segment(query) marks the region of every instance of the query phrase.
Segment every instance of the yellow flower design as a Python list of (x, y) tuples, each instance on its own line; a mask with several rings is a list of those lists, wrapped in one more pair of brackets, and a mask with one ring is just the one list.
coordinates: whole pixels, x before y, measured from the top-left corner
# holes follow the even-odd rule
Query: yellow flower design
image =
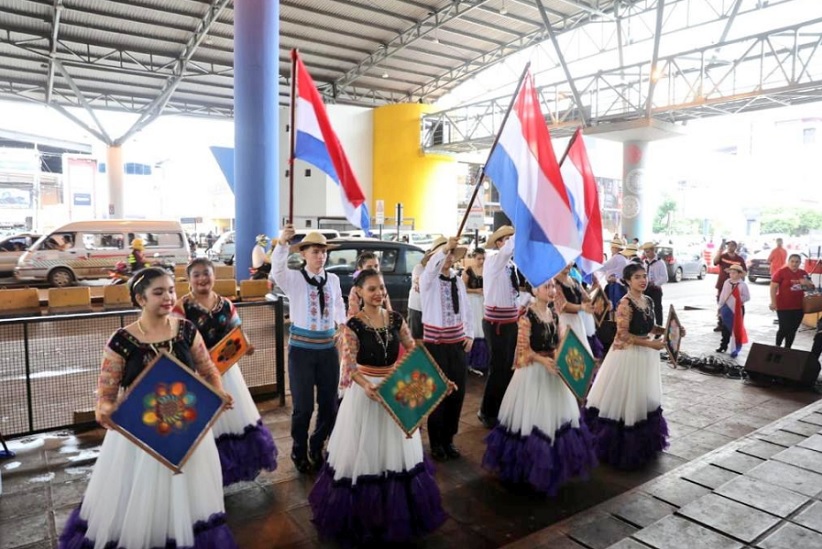
[(432, 397), (436, 386), (435, 381), (426, 374), (419, 371), (414, 371), (403, 380), (399, 380), (394, 387), (393, 392), (395, 400), (405, 406), (413, 409), (421, 405)]
[(566, 365), (571, 376), (577, 381), (578, 381), (584, 377), (586, 368), (584, 359), (578, 349), (573, 348), (566, 354)]

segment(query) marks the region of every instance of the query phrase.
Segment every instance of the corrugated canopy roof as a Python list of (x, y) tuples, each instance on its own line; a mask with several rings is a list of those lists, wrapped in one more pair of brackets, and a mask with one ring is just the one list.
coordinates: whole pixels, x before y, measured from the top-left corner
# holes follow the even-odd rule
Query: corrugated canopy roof
[[(229, 117), (233, 116), (233, 0), (5, 0), (0, 15), (0, 97), (48, 102), (69, 116), (64, 107), (104, 108), (142, 113), (146, 124), (162, 112)], [(289, 49), (298, 47), (307, 66), (328, 101), (362, 105), (415, 101), (433, 102), (474, 73), (534, 43), (548, 38), (534, 0), (280, 0), (280, 102), (288, 103)], [(614, 0), (541, 0), (557, 32), (587, 23), (593, 18), (608, 17)]]

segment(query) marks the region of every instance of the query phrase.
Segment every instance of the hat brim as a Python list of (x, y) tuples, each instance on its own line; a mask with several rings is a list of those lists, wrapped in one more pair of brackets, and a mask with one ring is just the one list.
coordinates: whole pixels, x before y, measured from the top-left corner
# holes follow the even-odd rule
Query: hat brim
[(512, 227), (506, 227), (504, 228), (500, 228), (496, 231), (490, 235), (485, 244), (487, 248), (491, 248), (495, 245), (497, 241), (503, 238), (514, 235), (515, 231)]
[[(458, 261), (464, 258), (467, 252), (467, 247), (461, 246), (457, 246), (453, 251), (453, 261)], [(426, 251), (421, 261), (422, 266), (426, 266), (431, 257), (445, 245), (443, 244), (430, 250)]]
[(322, 247), (326, 249), (334, 249), (340, 246), (335, 244), (308, 242), (302, 241), (298, 243), (290, 246), (288, 250), (292, 253), (299, 252), (305, 248), (313, 246), (317, 246)]

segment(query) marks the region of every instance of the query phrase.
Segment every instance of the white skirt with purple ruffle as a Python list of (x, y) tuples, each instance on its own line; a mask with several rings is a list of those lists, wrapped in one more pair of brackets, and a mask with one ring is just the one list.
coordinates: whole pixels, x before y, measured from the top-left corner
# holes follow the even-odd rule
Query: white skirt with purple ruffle
[[(379, 402), (371, 401), (358, 384), (353, 383), (342, 401), (328, 445), (328, 459), (309, 496), (314, 523), (321, 537), (347, 544), (409, 542), (438, 528), (446, 518), (431, 464), (424, 458), (419, 429), (409, 439)], [(380, 384), (382, 378), (365, 377), (373, 383)]]
[(223, 485), (227, 486), (242, 481), (253, 481), (262, 470), (272, 471), (276, 469), (278, 453), (271, 433), (263, 423), (261, 417), (240, 370), (239, 365), (235, 365), (222, 375), (223, 389), (231, 394), (234, 400), (233, 409), (223, 412), (214, 424), (212, 429), (215, 436), (223, 474)]
[(662, 390), (659, 351), (630, 344), (625, 350), (612, 348), (606, 356), (591, 387), (587, 400), (585, 413), (586, 423), (596, 439), (597, 455), (600, 461), (622, 469), (636, 469), (652, 459), (667, 446), (668, 431), (661, 404)]
[(593, 438), (581, 419), (577, 400), (558, 376), (549, 373), (538, 362), (515, 370), (502, 402), (499, 415), (499, 423), (486, 438), (487, 446), (482, 466), (494, 472), (504, 481), (517, 484), (524, 483), (530, 484), (536, 490), (553, 496), (563, 484), (573, 477), (587, 477), (588, 472), (597, 464), (593, 444)]

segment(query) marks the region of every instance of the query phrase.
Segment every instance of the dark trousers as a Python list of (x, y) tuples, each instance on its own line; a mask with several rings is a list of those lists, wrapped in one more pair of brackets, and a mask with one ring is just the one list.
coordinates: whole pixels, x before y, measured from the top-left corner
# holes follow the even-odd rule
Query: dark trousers
[(467, 366), (466, 354), (462, 343), (439, 344), (425, 343), (426, 348), (439, 366), (447, 378), (455, 383), (458, 389), (443, 399), (434, 411), (429, 415), (427, 423), (429, 440), (431, 447), (450, 445), (455, 435), (458, 431), (459, 422), (466, 390)]
[[(721, 341), (720, 348), (727, 349), (729, 344), (732, 333), (730, 329), (721, 321)], [(743, 305), (742, 310), (743, 319), (744, 319), (745, 309)]]
[(812, 346), (811, 353), (818, 362), (822, 353), (822, 319), (820, 319), (817, 324), (817, 332), (813, 340), (813, 344)]
[(801, 324), (804, 314), (803, 309), (796, 309), (794, 310), (777, 310), (778, 322), (778, 328), (776, 336), (776, 346), (781, 346), (784, 339), (785, 347), (789, 349), (791, 348), (797, 331)]
[(423, 339), (423, 328), (421, 311), (408, 308), (408, 314), (407, 321), (412, 337), (416, 340)]
[(663, 292), (660, 286), (653, 285), (648, 285), (643, 293), (652, 299), (654, 306), (655, 324), (663, 327), (663, 313), (662, 302)]
[(483, 320), (483, 331), (490, 350), (490, 360), (489, 371), (480, 408), (480, 412), (488, 421), (493, 422), (497, 419), (502, 400), (512, 377), (514, 360), (517, 342), (518, 323), (501, 324), (493, 323)]
[[(305, 457), (310, 446), (312, 452), (320, 451), (333, 428), (336, 416), (336, 401), (339, 378), (339, 357), (336, 348), (313, 350), (289, 346), (288, 357), (289, 380), (293, 406), (291, 432), (293, 443), (292, 454), (300, 458)], [(316, 388), (318, 411), (316, 425), (309, 442), (308, 437), (309, 426), (314, 409), (314, 398)]]

